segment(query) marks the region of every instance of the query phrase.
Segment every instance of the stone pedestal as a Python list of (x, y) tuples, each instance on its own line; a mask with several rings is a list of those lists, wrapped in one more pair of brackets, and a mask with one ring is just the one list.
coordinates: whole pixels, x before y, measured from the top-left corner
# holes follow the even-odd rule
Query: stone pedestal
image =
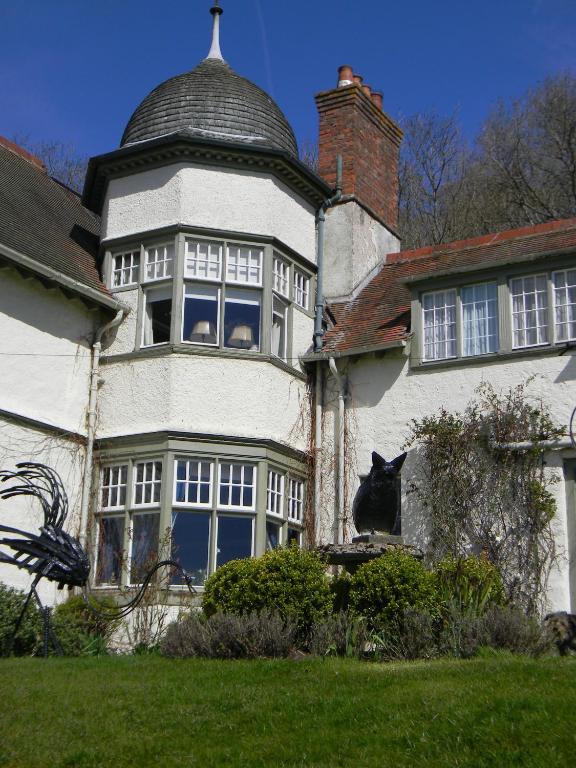
[(402, 536), (374, 533), (372, 534), (363, 534), (356, 537), (350, 543), (340, 544), (329, 544), (319, 547), (319, 552), (325, 556), (329, 564), (344, 566), (349, 573), (354, 573), (361, 564), (381, 556), (398, 548), (403, 549), (419, 560), (423, 557), (423, 553), (415, 547), (405, 544)]

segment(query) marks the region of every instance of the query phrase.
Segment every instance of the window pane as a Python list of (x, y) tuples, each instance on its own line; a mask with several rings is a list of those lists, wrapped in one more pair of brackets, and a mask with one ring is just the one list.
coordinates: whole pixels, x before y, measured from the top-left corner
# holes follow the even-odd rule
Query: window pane
[(220, 463), (220, 472), (219, 502), (221, 506), (230, 506), (242, 508), (254, 508), (255, 476), (255, 468), (251, 465)]
[(148, 290), (145, 294), (145, 309), (143, 327), (143, 345), (147, 346), (155, 344), (165, 343), (170, 341), (171, 318), (172, 310), (172, 286), (168, 287)]
[(280, 546), (281, 526), (282, 525), (268, 521), (267, 520), (266, 527), (266, 551), (270, 551)]
[(101, 505), (102, 509), (123, 507), (125, 505), (126, 497), (127, 465), (119, 465), (111, 467), (105, 467), (102, 469), (101, 482)]
[(145, 252), (145, 280), (153, 280), (171, 277), (173, 272), (174, 245), (171, 243), (147, 248)]
[(290, 478), (288, 488), (288, 518), (302, 522), (303, 518), (304, 494), (304, 482)]
[(275, 255), (273, 265), (273, 289), (284, 296), (289, 297), (289, 265), (279, 257)]
[(273, 298), (272, 324), (271, 343), (271, 350), (273, 354), (283, 359), (286, 359), (286, 338), (287, 316), (287, 306), (275, 296)]
[[(202, 585), (206, 579), (208, 568), (208, 560), (210, 533), (210, 513), (172, 512), (172, 558), (179, 563), (190, 576), (194, 585)], [(175, 573), (172, 580), (173, 584), (186, 584), (180, 573)]]
[(196, 343), (217, 345), (218, 341), (219, 309), (219, 299), (220, 293), (219, 289), (206, 286), (197, 285), (193, 286), (186, 286), (185, 291), (183, 310), (183, 321), (182, 340)]
[(113, 287), (129, 285), (134, 284), (138, 282), (140, 259), (140, 251), (135, 251), (121, 254), (118, 254), (113, 257), (113, 264), (112, 283)]
[(227, 258), (226, 282), (237, 282), (258, 285), (262, 285), (262, 264), (263, 250), (259, 248), (234, 246), (228, 246)]
[(296, 270), (294, 271), (294, 301), (300, 306), (305, 309), (308, 309), (309, 285), (309, 279), (302, 273)]
[(553, 273), (554, 295), (554, 302), (555, 310), (554, 314), (556, 337), (556, 341), (566, 341), (576, 339), (576, 270), (568, 270), (560, 272)]
[(134, 515), (133, 520), (130, 580), (133, 584), (140, 583), (158, 560), (159, 522), (160, 517), (158, 513)]
[(186, 244), (185, 275), (191, 277), (198, 279), (219, 280), (221, 276), (222, 244), (217, 242), (196, 241), (187, 239)]
[(424, 335), (424, 360), (444, 359), (456, 356), (456, 290), (450, 290), (424, 294), (422, 300)]
[(252, 540), (253, 522), (252, 518), (242, 517), (230, 517), (218, 515), (218, 522), (217, 551), (216, 566), (218, 567), (231, 560), (249, 557), (252, 555)]
[(545, 275), (539, 275), (514, 279), (510, 281), (510, 289), (512, 300), (513, 326), (513, 348), (532, 346), (548, 342), (547, 279)]
[(484, 354), (497, 351), (498, 346), (497, 323), (498, 316), (497, 299), (497, 285), (495, 283), (475, 286), (469, 286), (462, 288), (461, 293), (463, 325), (463, 356)]
[(258, 292), (235, 289), (227, 289), (225, 303), (224, 330), (224, 343), (226, 347), (255, 351), (259, 351), (261, 304), (261, 296)]
[(119, 584), (121, 580), (124, 544), (124, 516), (104, 517), (99, 519), (98, 532), (98, 548), (96, 578), (97, 584)]
[(211, 462), (196, 460), (176, 460), (176, 481), (174, 502), (177, 503), (199, 505), (206, 505), (211, 503), (211, 470), (212, 466)]
[(287, 542), (288, 546), (295, 544), (300, 547), (301, 546), (302, 534), (300, 530), (294, 528), (288, 527), (287, 536)]
[(284, 476), (279, 473), (274, 471), (268, 471), (267, 498), (267, 513), (272, 514), (281, 515), (283, 511)]
[(151, 461), (149, 462), (141, 462), (136, 465), (136, 478), (134, 492), (134, 501), (135, 505), (150, 504), (159, 504), (160, 500), (162, 472), (162, 461)]

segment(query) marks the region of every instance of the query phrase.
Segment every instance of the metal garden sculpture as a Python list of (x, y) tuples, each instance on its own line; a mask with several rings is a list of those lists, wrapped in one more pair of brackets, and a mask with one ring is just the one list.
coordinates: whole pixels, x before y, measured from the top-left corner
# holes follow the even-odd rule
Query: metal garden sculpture
[(35, 577), (15, 626), (9, 645), (10, 651), (31, 599), (35, 599), (41, 611), (44, 621), (44, 655), (48, 653), (48, 641), (52, 642), (57, 652), (61, 653), (61, 649), (50, 623), (50, 609), (43, 606), (37, 592), (37, 585), (42, 578), (58, 583), (59, 590), (65, 586), (82, 588), (85, 601), (90, 610), (106, 618), (117, 619), (126, 617), (140, 603), (153, 576), (160, 568), (171, 567), (181, 571), (190, 593), (195, 592), (188, 575), (177, 562), (169, 559), (157, 562), (146, 575), (135, 597), (127, 603), (115, 609), (98, 610), (88, 601), (87, 586), (91, 568), (88, 556), (78, 540), (63, 530), (68, 512), (68, 498), (60, 477), (53, 469), (37, 462), (23, 462), (16, 465), (17, 471), (0, 470), (0, 483), (14, 481), (10, 485), (0, 488), (0, 499), (7, 499), (18, 496), (34, 496), (40, 501), (44, 515), (44, 523), (37, 534), (0, 524), (0, 562), (25, 570)]

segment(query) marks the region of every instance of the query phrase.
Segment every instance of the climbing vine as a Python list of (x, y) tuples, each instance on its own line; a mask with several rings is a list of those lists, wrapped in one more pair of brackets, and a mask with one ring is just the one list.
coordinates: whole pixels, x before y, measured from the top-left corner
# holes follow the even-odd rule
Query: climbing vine
[(554, 423), (544, 403), (534, 401), (528, 396), (527, 385), (519, 385), (500, 395), (488, 383), (478, 388), (476, 397), (461, 415), (442, 410), (436, 415), (412, 421), (409, 445), (418, 445), (422, 460), (409, 490), (416, 495), (429, 520), (429, 558), (435, 562), (447, 555), (459, 557), (473, 552), (483, 553), (499, 567), (508, 599), (531, 614), (537, 612), (541, 607), (549, 573), (556, 556), (551, 523), (557, 507), (549, 486), (556, 480), (544, 467), (545, 440), (559, 438), (565, 432)]

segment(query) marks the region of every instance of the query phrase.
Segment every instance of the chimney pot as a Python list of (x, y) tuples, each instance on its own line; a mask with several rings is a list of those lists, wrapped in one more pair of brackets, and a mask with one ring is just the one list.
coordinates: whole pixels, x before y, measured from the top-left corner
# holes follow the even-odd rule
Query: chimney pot
[(371, 96), (371, 88), (369, 85), (365, 84), (364, 83), (361, 87), (363, 92), (370, 98)]
[(338, 70), (338, 87), (344, 87), (353, 84), (353, 70), (351, 66), (347, 65), (341, 65)]
[(360, 86), (361, 86), (363, 81), (363, 77), (359, 75), (354, 74), (353, 77), (353, 81), (355, 85)]
[(382, 92), (374, 91), (371, 94), (371, 98), (376, 107), (380, 110), (384, 109), (383, 108), (383, 96)]

